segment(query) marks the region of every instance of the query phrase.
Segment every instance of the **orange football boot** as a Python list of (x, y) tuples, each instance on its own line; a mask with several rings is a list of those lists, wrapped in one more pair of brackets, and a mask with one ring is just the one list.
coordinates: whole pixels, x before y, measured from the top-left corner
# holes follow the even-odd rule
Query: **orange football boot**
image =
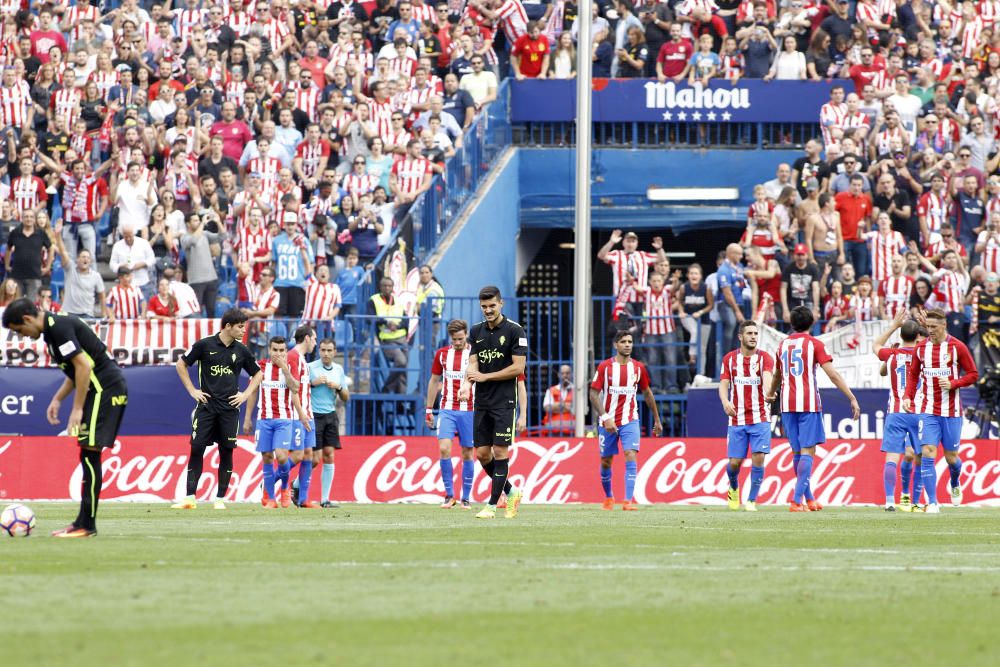
[(604, 510), (613, 510), (615, 507), (615, 499), (612, 497), (606, 497), (603, 502), (601, 509)]

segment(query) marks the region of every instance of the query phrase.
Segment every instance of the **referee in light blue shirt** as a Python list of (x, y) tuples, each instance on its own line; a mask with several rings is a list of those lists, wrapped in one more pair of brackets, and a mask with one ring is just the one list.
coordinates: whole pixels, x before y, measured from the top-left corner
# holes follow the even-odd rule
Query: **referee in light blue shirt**
[(719, 353), (716, 359), (722, 359), (724, 355), (736, 347), (735, 335), (738, 324), (745, 319), (744, 290), (746, 283), (744, 275), (743, 254), (743, 249), (738, 243), (733, 243), (726, 247), (726, 260), (717, 270), (718, 295), (716, 299), (719, 317), (722, 325), (722, 335), (718, 342), (719, 346)]
[(341, 365), (334, 362), (336, 351), (334, 339), (326, 338), (319, 343), (319, 359), (307, 364), (312, 390), (311, 398), (315, 422), (316, 441), (313, 452), (314, 466), (318, 466), (322, 457), (321, 496), (321, 507), (326, 508), (338, 507), (329, 498), (335, 471), (334, 454), (336, 449), (341, 449), (339, 420), (336, 410), (336, 402), (338, 397), (345, 402), (349, 400), (348, 380)]

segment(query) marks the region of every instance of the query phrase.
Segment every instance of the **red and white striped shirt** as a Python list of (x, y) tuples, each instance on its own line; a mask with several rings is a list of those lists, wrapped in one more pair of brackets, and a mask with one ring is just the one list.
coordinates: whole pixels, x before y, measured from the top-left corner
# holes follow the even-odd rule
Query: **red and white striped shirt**
[(524, 8), (519, 0), (505, 0), (497, 11), (498, 18), (502, 21), (502, 25), (508, 44), (512, 45), (516, 43), (520, 36), (527, 34), (527, 26), (528, 18)]
[(253, 263), (254, 258), (265, 255), (269, 250), (271, 240), (267, 229), (260, 225), (255, 231), (249, 224), (239, 224), (237, 227), (237, 236), (234, 245), (237, 252), (238, 262), (248, 262)]
[(97, 219), (101, 200), (108, 197), (108, 188), (106, 183), (102, 178), (91, 175), (86, 176), (79, 182), (69, 174), (63, 172), (60, 176), (64, 184), (63, 195), (63, 208), (65, 220), (72, 223), (93, 221)]
[(404, 129), (397, 132), (390, 131), (385, 134), (380, 135), (386, 147), (387, 151), (389, 151), (391, 147), (399, 147), (405, 149), (407, 144), (411, 138), (411, 134), (406, 130)]
[(934, 298), (937, 305), (947, 312), (962, 312), (965, 292), (968, 284), (968, 278), (961, 273), (942, 268), (933, 275), (938, 279), (934, 287)]
[(658, 294), (651, 287), (645, 291), (644, 326), (643, 332), (647, 335), (664, 335), (675, 331), (675, 324), (672, 317), (672, 300), (669, 288), (664, 287)]
[(822, 407), (818, 387), (817, 368), (823, 364), (832, 361), (832, 357), (827, 351), (823, 342), (807, 333), (796, 333), (782, 340), (779, 344), (776, 355), (777, 363), (777, 372), (780, 374), (783, 386), (781, 393), (781, 412), (822, 412)]
[(118, 72), (113, 70), (109, 72), (102, 72), (96, 71), (90, 74), (88, 78), (88, 82), (93, 82), (97, 87), (103, 100), (107, 100), (108, 94), (111, 88), (118, 84), (119, 78)]
[(370, 114), (370, 120), (374, 127), (378, 136), (383, 137), (387, 135), (391, 132), (391, 117), (393, 110), (393, 106), (391, 100), (380, 103), (373, 99), (369, 102)]
[(358, 197), (362, 194), (372, 192), (379, 185), (379, 178), (372, 174), (368, 173), (360, 175), (350, 171), (342, 180), (341, 187), (354, 197)]
[(204, 14), (204, 10), (200, 9), (186, 9), (179, 12), (175, 20), (175, 26), (176, 34), (187, 41), (195, 26), (203, 23)]
[(942, 224), (947, 221), (950, 207), (946, 194), (943, 192), (939, 194), (933, 191), (929, 191), (920, 196), (917, 209), (918, 218), (925, 219), (930, 232), (938, 232)]
[[(858, 23), (881, 23), (880, 17), (878, 13), (878, 9), (874, 3), (868, 2), (859, 2), (856, 7), (856, 19)], [(877, 37), (877, 31), (873, 28), (867, 28), (867, 37), (872, 38)]]
[(441, 394), (440, 409), (454, 411), (472, 411), (473, 407), (475, 383), (472, 384), (473, 390), (468, 401), (460, 401), (458, 397), (460, 387), (466, 371), (470, 352), (470, 348), (467, 344), (463, 350), (457, 350), (452, 346), (443, 347), (435, 352), (432, 364), (432, 375), (441, 377)]
[[(934, 343), (928, 338), (916, 346), (913, 353), (913, 359), (910, 365), (905, 389), (907, 398), (914, 399), (913, 413), (950, 417), (962, 417), (962, 410), (959, 389), (974, 384), (978, 378), (978, 372), (966, 345), (949, 335), (942, 343)], [(941, 381), (946, 379), (950, 381), (950, 388), (946, 390), (941, 385)]]
[(261, 177), (265, 189), (276, 186), (279, 180), (279, 172), (282, 167), (281, 161), (277, 158), (273, 157), (258, 155), (258, 157), (249, 160), (247, 164), (247, 173), (259, 173)]
[(32, 102), (30, 95), (30, 88), (26, 81), (16, 81), (10, 88), (0, 85), (0, 127), (11, 125), (15, 127), (24, 127), (26, 123), (29, 107)]
[(914, 349), (910, 347), (906, 348), (894, 348), (882, 347), (878, 353), (878, 358), (886, 364), (890, 381), (890, 389), (888, 407), (888, 413), (903, 413), (902, 402), (905, 397), (905, 390), (909, 367), (912, 361)]
[(650, 267), (654, 265), (658, 259), (656, 253), (638, 251), (628, 254), (622, 250), (614, 250), (607, 253), (604, 260), (612, 268), (613, 292), (616, 296), (621, 294), (623, 288), (628, 286), (627, 277), (631, 276), (634, 281), (630, 287), (636, 292), (625, 299), (631, 301), (636, 300), (638, 294), (645, 290), (648, 285), (648, 278)]
[(649, 388), (649, 377), (645, 364), (630, 358), (625, 364), (618, 363), (615, 356), (601, 362), (590, 385), (592, 389), (602, 392), (602, 403), (605, 414), (611, 415), (617, 428), (639, 419), (637, 394)]
[(745, 69), (745, 56), (741, 53), (737, 52), (730, 54), (722, 54), (720, 57), (721, 62), (720, 67), (720, 76), (727, 79), (731, 79), (736, 76), (742, 76)]
[(420, 191), (426, 177), (432, 175), (431, 163), (424, 157), (413, 158), (408, 156), (394, 162), (390, 172), (396, 176), (397, 189), (401, 194), (414, 195)]
[(732, 350), (723, 358), (720, 379), (730, 381), (729, 397), (737, 414), (729, 418), (729, 426), (745, 426), (768, 422), (770, 418), (770, 409), (764, 398), (768, 388), (765, 384), (763, 374), (774, 370), (774, 360), (766, 351), (756, 350), (749, 356), (744, 356), (740, 350)]
[(65, 128), (70, 129), (78, 116), (81, 97), (79, 90), (75, 88), (70, 87), (59, 89), (52, 95), (49, 106), (56, 118), (63, 118), (65, 121)]
[(10, 194), (14, 201), (16, 216), (20, 219), (20, 213), (25, 210), (38, 208), (47, 201), (46, 185), (42, 179), (34, 175), (17, 177), (11, 182)]
[(964, 22), (961, 37), (961, 42), (963, 58), (974, 58), (976, 49), (982, 40), (982, 33), (987, 24), (980, 16), (976, 16), (970, 21)]
[(311, 178), (319, 175), (320, 169), (320, 163), (323, 157), (326, 157), (328, 162), (331, 154), (331, 148), (329, 142), (325, 139), (321, 139), (315, 144), (310, 144), (308, 140), (301, 142), (297, 148), (294, 157), (302, 159), (302, 173), (307, 178)]
[(318, 109), (321, 98), (321, 90), (315, 86), (311, 86), (306, 90), (301, 89), (296, 90), (295, 97), (295, 101), (296, 107), (302, 110), (308, 115), (311, 122), (317, 122), (318, 118)]
[(905, 145), (907, 144), (907, 139), (904, 135), (904, 130), (902, 126), (898, 126), (893, 129), (887, 127), (876, 135), (876, 146), (878, 154), (884, 154), (888, 153), (892, 150), (893, 140), (898, 140)]
[(254, 310), (260, 311), (270, 309), (277, 309), (280, 302), (280, 294), (272, 287), (265, 291), (261, 290), (258, 285), (258, 290), (255, 301)]
[(98, 25), (101, 23), (101, 13), (99, 8), (94, 4), (89, 5), (85, 8), (78, 4), (67, 8), (63, 14), (63, 22), (73, 26), (70, 33), (73, 41), (81, 37), (82, 33), (82, 24), (85, 19), (89, 19)]
[(303, 320), (330, 320), (334, 309), (341, 304), (341, 291), (337, 285), (329, 282), (321, 283), (312, 275), (306, 282), (305, 297), (305, 304), (303, 314)]
[(291, 31), (286, 21), (278, 19), (271, 18), (266, 22), (257, 22), (258, 25), (262, 27), (264, 33), (271, 45), (272, 53), (280, 49), (287, 37), (291, 36)]
[[(290, 420), (297, 417), (294, 412), (292, 402), (293, 393), (288, 386), (284, 373), (268, 359), (258, 362), (265, 377), (259, 386), (257, 420), (276, 419)], [(290, 374), (293, 379), (301, 376), (297, 357), (289, 353), (287, 361)]]
[(893, 257), (904, 254), (906, 250), (906, 243), (901, 233), (897, 231), (891, 231), (883, 236), (878, 230), (865, 234), (869, 249), (873, 280), (880, 283), (891, 274), (891, 266)]
[(984, 231), (979, 234), (976, 244), (985, 242), (986, 246), (982, 253), (980, 262), (987, 272), (996, 272), (1000, 273), (1000, 243), (998, 243), (994, 234), (988, 231)]
[(141, 306), (143, 299), (141, 290), (135, 286), (123, 287), (119, 284), (115, 284), (108, 292), (107, 305), (112, 311), (116, 320), (137, 319), (141, 316)]
[(300, 355), (299, 351), (294, 348), (288, 351), (289, 368), (293, 368), (293, 358), (295, 365), (299, 368), (299, 373), (296, 377), (299, 383), (298, 394), (299, 401), (303, 411), (307, 419), (313, 419), (311, 399), (311, 383), (309, 371), (306, 360)]
[(841, 127), (847, 114), (847, 105), (843, 103), (835, 104), (829, 102), (822, 105), (820, 112), (820, 121), (823, 139), (826, 146), (836, 143), (832, 134), (833, 129)]
[(855, 293), (850, 300), (850, 307), (853, 311), (854, 319), (859, 322), (870, 321), (876, 319), (878, 307), (878, 297), (873, 294), (863, 298), (860, 294)]
[(879, 295), (885, 303), (886, 317), (890, 319), (894, 318), (899, 311), (908, 309), (911, 294), (914, 282), (912, 278), (904, 275), (899, 277), (891, 276), (887, 278), (879, 283)]

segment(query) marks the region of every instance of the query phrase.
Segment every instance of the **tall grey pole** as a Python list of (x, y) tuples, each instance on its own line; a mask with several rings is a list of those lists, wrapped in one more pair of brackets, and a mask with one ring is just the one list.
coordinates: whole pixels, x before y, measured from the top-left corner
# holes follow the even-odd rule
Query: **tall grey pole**
[(592, 88), (592, 0), (578, 4), (578, 51), (576, 101), (576, 196), (575, 219), (574, 297), (573, 356), (575, 436), (583, 437), (589, 392), (588, 388), (590, 372), (588, 361), (589, 340), (591, 333), (591, 243), (590, 192), (592, 128), (591, 118)]

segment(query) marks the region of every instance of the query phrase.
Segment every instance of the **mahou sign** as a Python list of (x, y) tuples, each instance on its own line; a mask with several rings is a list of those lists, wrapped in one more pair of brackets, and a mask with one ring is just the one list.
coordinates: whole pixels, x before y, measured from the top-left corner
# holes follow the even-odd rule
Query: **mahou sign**
[[(337, 500), (352, 502), (438, 502), (443, 494), (436, 444), (434, 438), (351, 437), (344, 440), (344, 449), (337, 453), (337, 469), (333, 495)], [(642, 503), (722, 504), (727, 486), (724, 439), (650, 439), (643, 442), (635, 498)], [(513, 450), (512, 481), (526, 492), (526, 502), (543, 503), (601, 502), (602, 497), (598, 475), (599, 458), (596, 439), (548, 439), (520, 441)], [(188, 445), (186, 437), (125, 437), (104, 456), (104, 488), (101, 498), (140, 502), (168, 501), (184, 495)], [(0, 438), (0, 498), (7, 500), (79, 499), (81, 477), (75, 444), (69, 438)], [(820, 448), (811, 480), (818, 501), (831, 505), (883, 503), (882, 459), (877, 440), (835, 440)], [(1000, 505), (1000, 442), (980, 440), (963, 442), (960, 452), (965, 464), (962, 480), (966, 505)], [(769, 504), (788, 504), (794, 490), (792, 454), (784, 440), (774, 442), (758, 502)], [(261, 475), (260, 460), (250, 439), (240, 439), (228, 499), (237, 502), (259, 502)], [(206, 455), (205, 470), (197, 493), (200, 500), (214, 497), (217, 449)], [(488, 497), (490, 481), (477, 466), (472, 498), (480, 503)], [(948, 476), (943, 458), (938, 459), (939, 497), (944, 498)], [(622, 463), (617, 464), (614, 481), (617, 496), (622, 495)], [(460, 464), (455, 456), (456, 488), (460, 488)], [(748, 490), (747, 471), (742, 474), (744, 497)]]

